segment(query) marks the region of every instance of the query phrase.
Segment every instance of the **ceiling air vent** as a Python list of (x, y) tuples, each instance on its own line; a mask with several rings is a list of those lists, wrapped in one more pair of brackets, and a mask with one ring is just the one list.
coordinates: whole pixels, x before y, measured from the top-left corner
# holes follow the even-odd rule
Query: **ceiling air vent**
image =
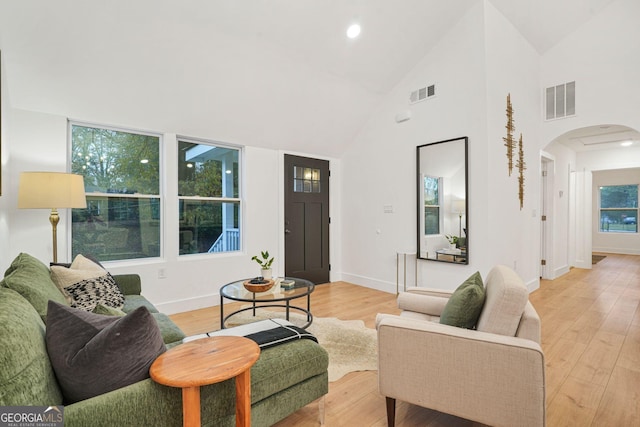
[(432, 85), (426, 86), (413, 91), (410, 94), (409, 103), (414, 104), (425, 100), (435, 96), (435, 86), (433, 83)]
[(546, 120), (549, 120), (566, 117), (575, 115), (575, 81), (547, 88), (546, 87), (545, 92)]

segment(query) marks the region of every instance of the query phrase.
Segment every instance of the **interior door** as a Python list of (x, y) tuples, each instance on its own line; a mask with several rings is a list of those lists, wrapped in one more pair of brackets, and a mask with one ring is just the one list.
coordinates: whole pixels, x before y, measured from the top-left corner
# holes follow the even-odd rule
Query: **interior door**
[(285, 276), (304, 278), (317, 284), (329, 282), (329, 256), (329, 161), (290, 155), (285, 155), (285, 213), (284, 217), (285, 247)]
[(587, 170), (571, 172), (572, 182), (573, 208), (570, 214), (569, 224), (572, 225), (573, 239), (569, 238), (573, 245), (573, 266), (579, 268), (592, 269), (592, 211), (593, 207), (592, 202), (592, 172)]
[(541, 227), (540, 228), (540, 269), (539, 278), (547, 278), (547, 273), (546, 269), (547, 259), (546, 249), (547, 241), (547, 191), (548, 163), (543, 157), (541, 160), (541, 182), (540, 187), (541, 191), (540, 208)]

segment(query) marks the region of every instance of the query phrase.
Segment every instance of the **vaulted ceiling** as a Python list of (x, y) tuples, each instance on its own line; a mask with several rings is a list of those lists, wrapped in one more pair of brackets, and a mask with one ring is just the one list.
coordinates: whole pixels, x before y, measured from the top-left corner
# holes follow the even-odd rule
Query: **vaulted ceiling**
[[(210, 136), (213, 129), (221, 129), (214, 137), (244, 144), (336, 155), (353, 138), (379, 102), (470, 8), (478, 5), (478, 0), (241, 0), (115, 0), (111, 1), (45, 0), (1, 1), (0, 6), (0, 46), (9, 85), (8, 96), (13, 107), (79, 118), (92, 117), (119, 125), (141, 126), (163, 131), (186, 132), (194, 136)], [(485, 0), (499, 10), (541, 54), (593, 17), (614, 0)], [(357, 20), (363, 28), (359, 38), (352, 40), (345, 37), (346, 26)], [(147, 116), (138, 110), (155, 105)], [(131, 123), (122, 123), (122, 117), (132, 116)], [(162, 115), (162, 128), (153, 118)]]

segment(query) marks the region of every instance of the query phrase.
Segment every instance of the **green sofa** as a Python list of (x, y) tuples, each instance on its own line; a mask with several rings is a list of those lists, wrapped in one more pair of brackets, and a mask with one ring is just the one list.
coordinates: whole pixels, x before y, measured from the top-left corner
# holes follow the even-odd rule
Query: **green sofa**
[[(0, 284), (0, 406), (57, 406), (65, 403), (48, 356), (45, 340), (46, 311), (49, 299), (67, 305), (65, 298), (51, 280), (48, 267), (28, 254), (22, 253), (14, 260)], [(298, 340), (263, 350), (258, 360), (251, 370), (252, 414), (252, 426), (270, 426), (328, 392), (328, 354), (321, 346), (310, 340)], [(182, 402), (180, 389), (159, 385), (149, 378), (122, 388), (88, 399), (64, 406), (64, 426), (182, 426)], [(203, 426), (235, 426), (235, 389), (233, 379), (222, 383), (201, 387), (201, 414)], [(166, 315), (157, 312), (154, 306), (141, 295), (140, 277), (136, 275), (115, 275), (116, 282), (125, 296), (125, 313), (143, 305), (153, 312), (168, 348), (180, 344), (184, 334)]]

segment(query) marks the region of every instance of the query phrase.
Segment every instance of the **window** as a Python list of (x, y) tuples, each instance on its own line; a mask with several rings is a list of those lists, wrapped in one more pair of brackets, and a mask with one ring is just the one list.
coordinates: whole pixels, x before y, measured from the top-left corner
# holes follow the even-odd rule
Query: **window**
[(600, 196), (600, 203), (599, 230), (603, 232), (638, 233), (638, 228), (637, 224), (638, 216), (638, 185), (618, 185), (614, 186), (603, 186), (599, 188)]
[(441, 179), (436, 177), (424, 176), (424, 226), (424, 234), (427, 235), (440, 234), (440, 195)]
[(181, 139), (178, 142), (178, 188), (179, 210), (179, 251), (181, 255), (203, 253), (240, 251), (240, 228), (239, 165), (240, 149)]
[(311, 168), (298, 166), (294, 166), (294, 192), (315, 193), (321, 193), (321, 186), (320, 169)]
[(160, 256), (161, 205), (160, 186), (160, 136), (105, 128), (92, 127), (70, 123), (72, 173), (83, 175), (87, 197), (87, 208), (72, 210), (72, 257), (80, 253), (93, 255), (101, 261), (154, 257)]

